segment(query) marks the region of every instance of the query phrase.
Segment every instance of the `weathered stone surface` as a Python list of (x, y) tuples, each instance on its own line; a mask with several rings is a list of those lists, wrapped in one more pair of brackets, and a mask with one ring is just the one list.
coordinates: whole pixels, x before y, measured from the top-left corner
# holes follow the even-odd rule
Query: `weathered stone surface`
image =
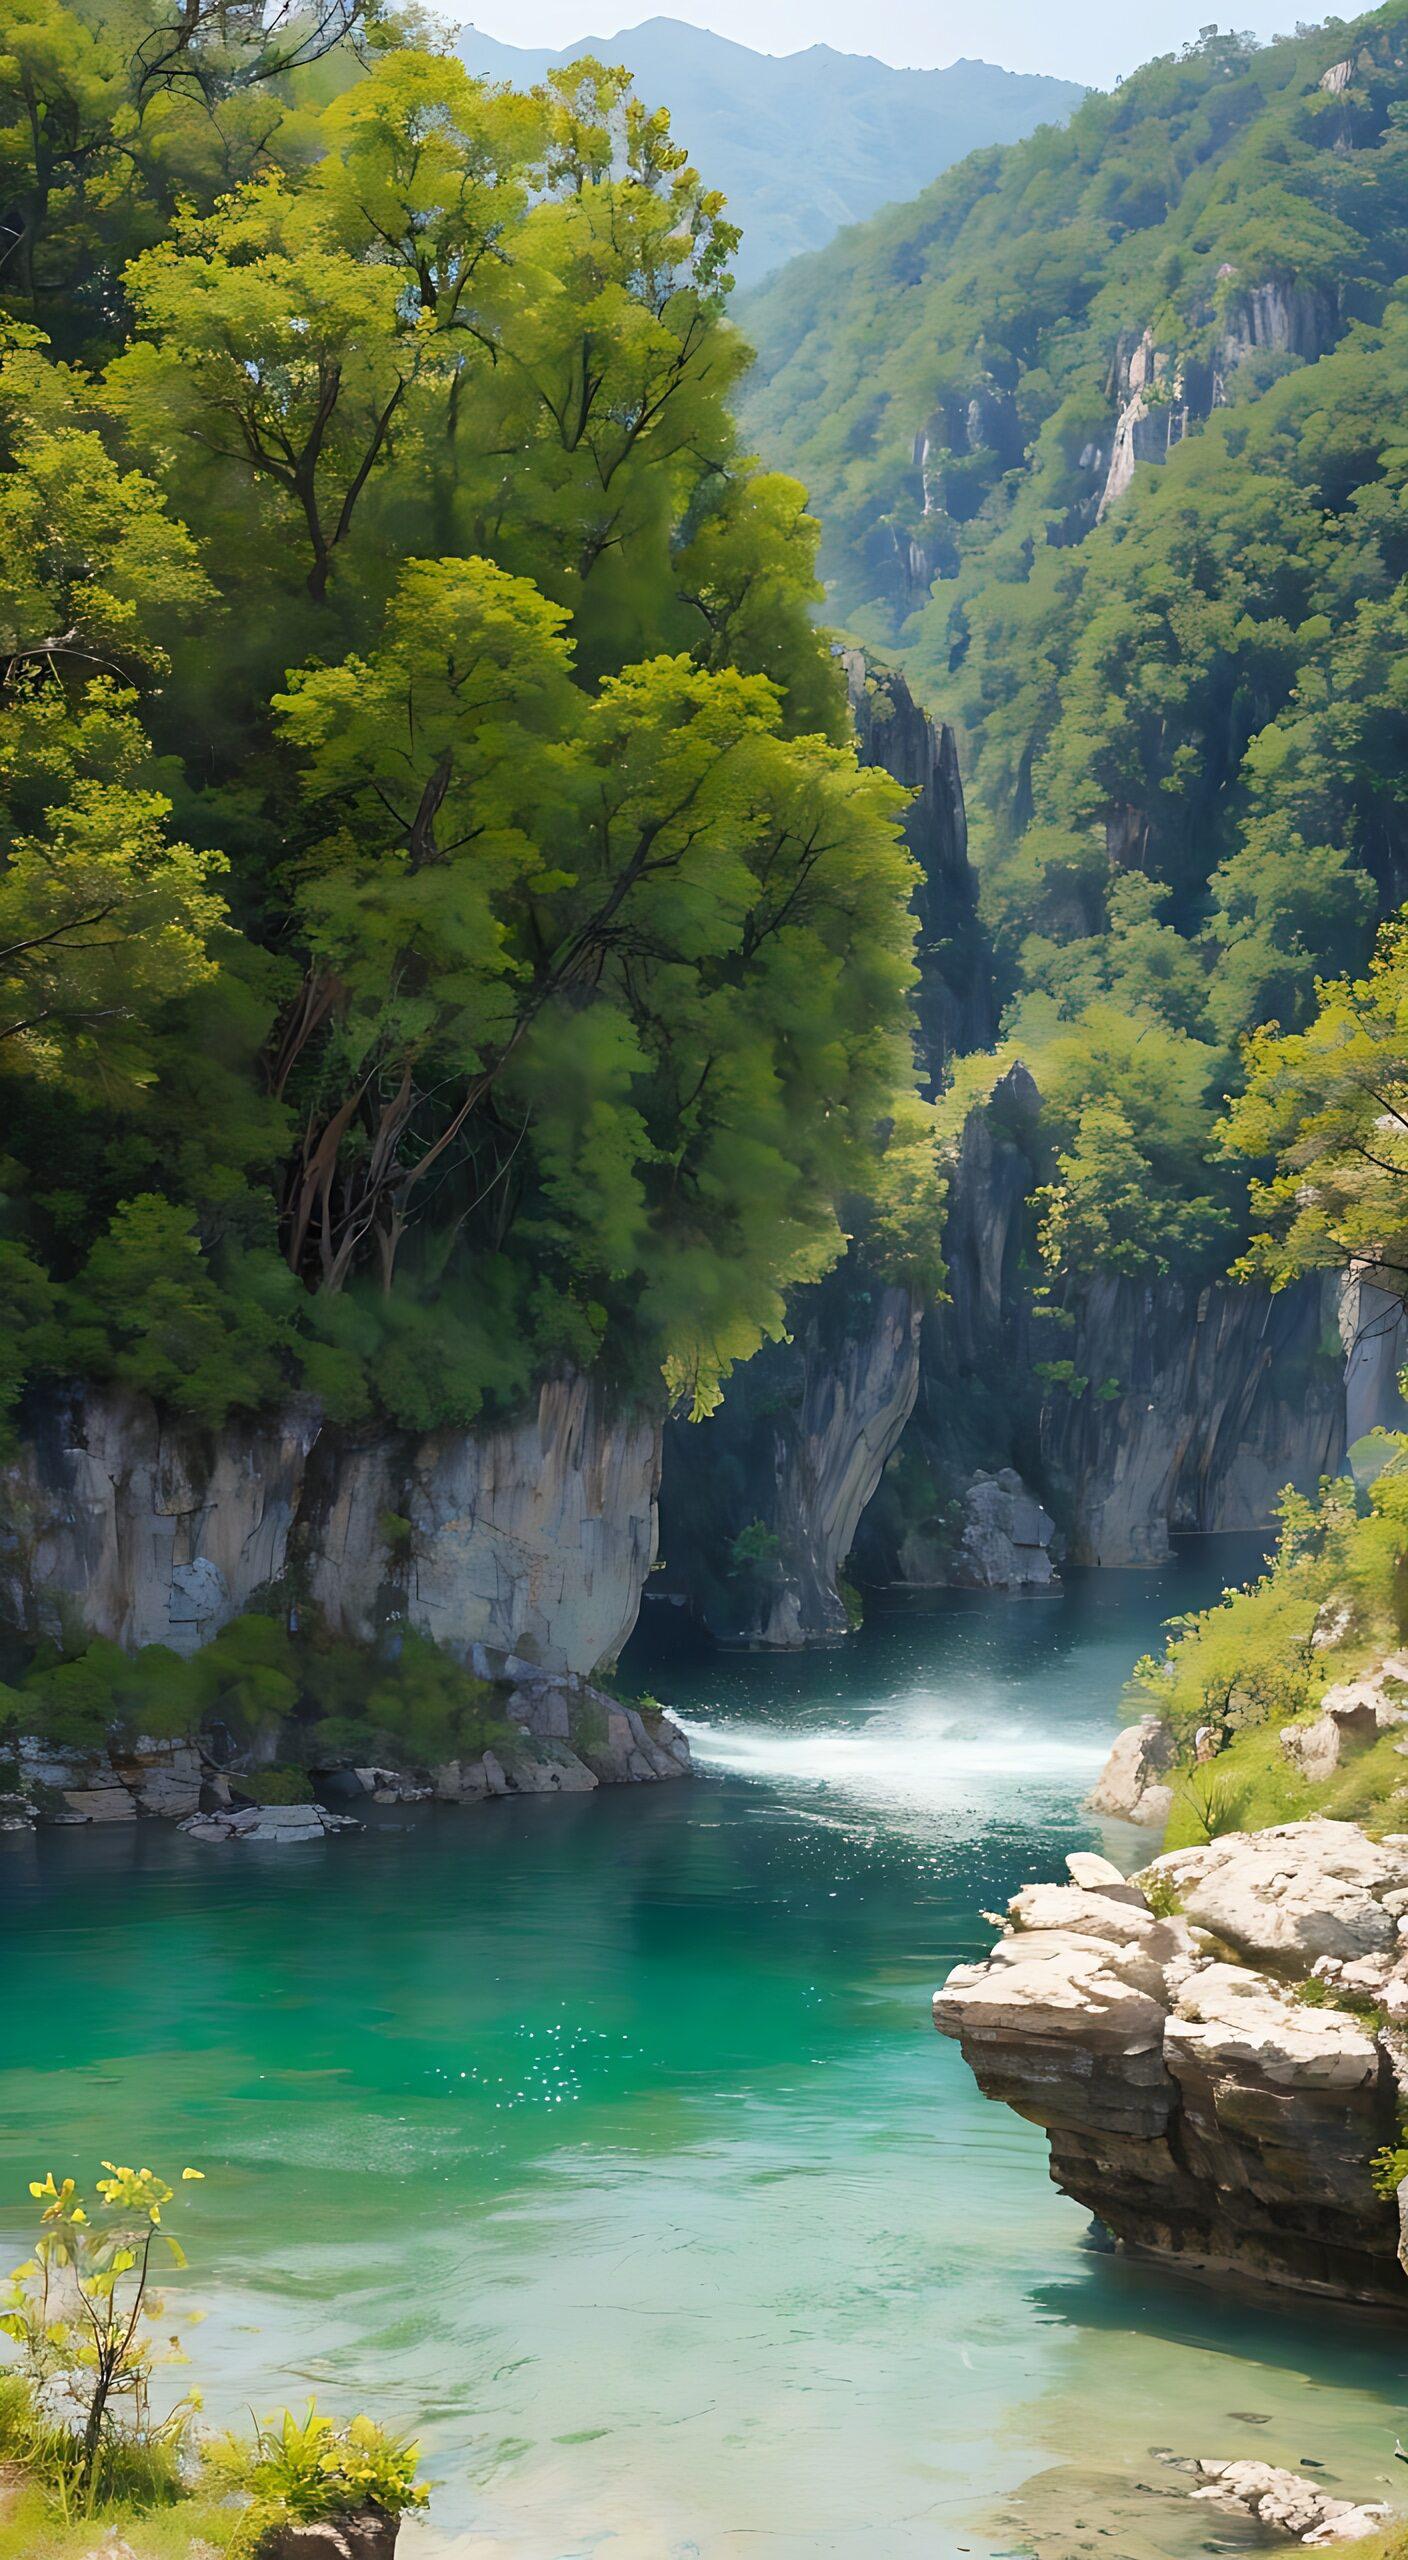
[(137, 1808), (133, 1796), (120, 1784), (62, 1790), (63, 1802), (71, 1819), (78, 1822), (100, 1824), (135, 1820)]
[(1394, 1838), (1374, 1843), (1355, 1824), (1317, 1818), (1248, 1835), (1234, 1834), (1204, 1846), (1171, 1852), (1155, 1861), (1149, 1873), (1169, 1879), (1186, 1917), (1249, 1959), (1307, 1972), (1319, 1956), (1358, 1957), (1396, 1946), (1397, 1920), (1384, 1904), (1385, 1894), (1408, 1885), (1408, 1844)]
[(380, 2509), (368, 2507), (353, 2515), (324, 2521), (283, 2523), (270, 2529), (259, 2542), (256, 2560), (393, 2560), (398, 2538), (398, 2520), (385, 2515)]
[(188, 1837), (205, 1842), (231, 1841), (288, 1846), (319, 1842), (335, 1833), (361, 1827), (349, 1816), (332, 1812), (317, 1804), (253, 1806), (236, 1810), (198, 1813), (178, 1826)]
[(838, 1585), (860, 1522), (912, 1407), (918, 1382), (920, 1302), (914, 1291), (860, 1280), (846, 1263), (824, 1283), (799, 1294), (790, 1314), (791, 1340), (757, 1353), (718, 1413), (702, 1426), (673, 1421), (667, 1429), (662, 1539), (668, 1587), (723, 1641), (782, 1648), (843, 1638), (851, 1622)]
[[(1229, 2267), (1269, 2282), (1408, 2307), (1395, 2208), (1374, 2192), (1372, 2155), (1397, 2137), (1397, 2032), (1333, 2003), (1335, 1991), (1408, 1998), (1408, 1949), (1381, 1897), (1402, 1889), (1408, 1841), (1371, 1844), (1350, 1825), (1310, 1822), (1162, 1858), (1148, 1874), (1168, 1878), (1184, 1907), (1168, 1921), (1116, 1900), (1108, 1878), (1028, 1886), (1012, 1899), (1004, 1933), (985, 1963), (957, 1967), (935, 1998), (935, 2025), (958, 2039), (982, 2089), (1048, 2130), (1053, 2178), (1124, 2243), (1205, 2271)], [(1327, 1940), (1343, 1951), (1316, 1966), (1331, 2002), (1312, 2006), (1295, 1992)], [(1235, 1944), (1276, 1969), (1226, 1961), (1219, 1950)]]
[[(559, 1674), (582, 1675), (616, 1656), (634, 1625), (644, 1581), (654, 1560), (660, 1438), (657, 1418), (614, 1416), (596, 1385), (581, 1378), (546, 1383), (531, 1417), (481, 1433), (436, 1433), (419, 1442), (392, 1438), (364, 1448), (323, 1440), (310, 1471), (302, 1528), (310, 1592), (335, 1630), (364, 1640), (375, 1632), (388, 1587), (400, 1591), (408, 1623), (467, 1657), (476, 1645)], [(409, 1534), (393, 1549), (385, 1537), (388, 1514), (409, 1521)]]
[(201, 1754), (195, 1746), (187, 1742), (164, 1743), (141, 1738), (130, 1752), (114, 1751), (113, 1764), (120, 1782), (132, 1795), (138, 1812), (178, 1820), (199, 1809), (203, 1780)]
[(1056, 1525), (1014, 1469), (976, 1474), (963, 1496), (964, 1517), (959, 1542), (945, 1578), (956, 1587), (987, 1589), (1046, 1589), (1056, 1579), (1050, 1551)]
[(1167, 1822), (1173, 1794), (1164, 1777), (1176, 1759), (1177, 1745), (1171, 1726), (1151, 1712), (1120, 1732), (1086, 1805), (1089, 1812), (1109, 1818), (1160, 1826)]
[(1328, 1277), (1300, 1283), (1276, 1295), (1228, 1283), (1193, 1292), (1172, 1281), (1151, 1285), (1101, 1275), (1080, 1294), (1070, 1354), (1076, 1370), (1110, 1393), (1052, 1391), (1043, 1404), (1040, 1426), (1043, 1479), (1068, 1521), (1071, 1561), (1107, 1565), (1159, 1562), (1169, 1554), (1172, 1530), (1220, 1531), (1263, 1526), (1272, 1520), (1280, 1492), (1288, 1482), (1309, 1489), (1342, 1461), (1345, 1444), (1345, 1391), (1341, 1367), (1321, 1350), (1339, 1309), (1338, 1283)]
[(313, 1410), (299, 1407), (258, 1426), (232, 1422), (216, 1439), (163, 1418), (145, 1398), (97, 1393), (59, 1397), (32, 1416), (32, 1430), (0, 1474), (0, 1612), (15, 1623), (58, 1637), (74, 1622), (132, 1649), (155, 1642), (182, 1652), (192, 1651), (247, 1605), (251, 1594), (282, 1572), (308, 1454), (319, 1428)]
[[(398, 1605), (408, 1623), (468, 1657), (477, 1648), (561, 1674), (582, 1676), (616, 1655), (632, 1629), (655, 1549), (660, 1430), (656, 1416), (615, 1412), (594, 1382), (571, 1377), (545, 1383), (530, 1415), (490, 1430), (352, 1440), (324, 1426), (314, 1408), (301, 1406), (257, 1424), (232, 1424), (215, 1439), (163, 1417), (145, 1399), (98, 1394), (59, 1397), (37, 1414), (17, 1456), (0, 1472), (0, 1615), (36, 1632), (67, 1634), (74, 1624), (133, 1649), (151, 1642), (191, 1652), (282, 1575), (296, 1550), (312, 1596), (336, 1632), (368, 1638)], [(410, 1522), (389, 1544), (389, 1517)]]

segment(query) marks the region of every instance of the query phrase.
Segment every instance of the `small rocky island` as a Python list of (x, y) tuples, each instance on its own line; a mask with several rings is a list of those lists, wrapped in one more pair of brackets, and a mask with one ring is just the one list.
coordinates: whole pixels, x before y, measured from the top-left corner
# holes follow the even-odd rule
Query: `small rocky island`
[(1389, 2167), (1408, 2103), (1408, 1835), (1373, 1841), (1353, 1822), (1314, 1818), (1163, 1854), (1129, 1881), (1103, 1856), (1073, 1853), (1067, 1883), (1031, 1883), (1011, 1900), (991, 1955), (955, 1969), (933, 2002), (939, 2032), (956, 2038), (983, 2091), (1048, 2131), (1052, 2178), (1121, 2244), (1198, 2271), (1228, 2272), (1346, 2299), (1408, 2309), (1405, 2245)]

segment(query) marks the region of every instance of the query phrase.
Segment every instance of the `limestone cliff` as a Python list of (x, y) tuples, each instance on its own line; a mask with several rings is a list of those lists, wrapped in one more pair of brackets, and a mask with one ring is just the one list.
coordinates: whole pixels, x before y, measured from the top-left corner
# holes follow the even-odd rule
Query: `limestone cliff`
[[(885, 1284), (855, 1248), (825, 1283), (800, 1293), (789, 1310), (790, 1340), (761, 1352), (731, 1380), (721, 1411), (703, 1425), (669, 1424), (665, 1437), (661, 1527), (665, 1569), (652, 1596), (676, 1599), (721, 1640), (787, 1646), (838, 1638), (850, 1623), (840, 1580), (864, 1514), (913, 1407), (919, 1380), (919, 1305), (908, 1291)], [(861, 761), (890, 773), (914, 793), (903, 827), (921, 874), (915, 898), (919, 929), (915, 1035), (921, 1082), (933, 1093), (955, 1055), (990, 1042), (997, 1029), (993, 969), (979, 918), (954, 737), (920, 710), (902, 677), (848, 651), (844, 665)]]
[[(1365, 1284), (1324, 1275), (1275, 1294), (1222, 1281), (1198, 1290), (1176, 1281), (1097, 1278), (1067, 1288), (1062, 1321), (1039, 1309), (1032, 1195), (1042, 1177), (1038, 1087), (1018, 1063), (965, 1125), (951, 1179), (945, 1239), (949, 1300), (925, 1312), (915, 1413), (862, 1529), (857, 1560), (863, 1578), (882, 1584), (947, 1584), (971, 1579), (960, 1563), (976, 1488), (995, 1471), (1011, 1469), (1056, 1519), (1058, 1549), (1070, 1562), (1122, 1566), (1163, 1560), (1174, 1532), (1265, 1529), (1285, 1484), (1311, 1490), (1365, 1432), (1408, 1422), (1396, 1378), (1408, 1350), (1401, 1308)], [(1048, 1578), (1022, 1570), (1013, 1583)]]
[(1404, 2094), (1402, 2022), (1408, 2017), (1408, 1952), (1398, 1931), (1408, 1903), (1408, 1839), (1373, 1843), (1351, 1824), (1314, 1820), (1162, 1856), (1131, 1885), (1103, 1858), (1071, 1857), (1071, 1883), (1030, 1885), (1014, 1898), (991, 1956), (956, 1969), (935, 1997), (935, 2024), (958, 2041), (983, 2090), (1048, 2131), (1052, 2178), (1124, 2245), (1200, 2272), (1232, 2270), (1260, 2281), (1408, 2309), (1396, 2206), (1374, 2187), (1373, 2156), (1396, 2141)]
[(655, 1550), (660, 1431), (658, 1417), (614, 1412), (600, 1388), (580, 1377), (547, 1382), (529, 1416), (481, 1431), (350, 1438), (305, 1406), (211, 1436), (162, 1415), (145, 1399), (96, 1392), (58, 1396), (34, 1414), (17, 1457), (0, 1472), (0, 1615), (34, 1632), (101, 1635), (134, 1649), (150, 1642), (190, 1651), (279, 1581), (319, 1605), (333, 1631), (365, 1638), (390, 1621), (427, 1633), (468, 1659), (518, 1657), (552, 1673), (580, 1678), (616, 1656), (632, 1628)]
[(797, 1302), (790, 1341), (761, 1351), (733, 1383), (721, 1411), (702, 1426), (675, 1420), (667, 1426), (661, 1510), (663, 1556), (660, 1596), (681, 1600), (719, 1640), (785, 1647), (843, 1637), (851, 1620), (839, 1584), (860, 1520), (911, 1410), (918, 1379), (919, 1302), (909, 1290), (867, 1282), (846, 1265)]
[(1177, 1283), (1095, 1279), (1078, 1294), (1070, 1354), (1080, 1392), (1054, 1385), (1043, 1401), (1039, 1426), (1042, 1481), (1063, 1520), (1072, 1561), (1094, 1564), (1154, 1563), (1167, 1555), (1173, 1530), (1222, 1531), (1265, 1527), (1287, 1482), (1307, 1490), (1342, 1463), (1346, 1446), (1346, 1396), (1337, 1282), (1329, 1275), (1277, 1294), (1221, 1282), (1197, 1292)]
[(978, 913), (977, 880), (969, 861), (966, 811), (955, 735), (948, 723), (934, 722), (918, 704), (899, 671), (872, 666), (860, 651), (847, 651), (842, 658), (860, 762), (885, 771), (914, 795), (903, 819), (903, 834), (920, 870), (914, 905), (918, 923), (916, 1017), (916, 1045), (922, 1088), (932, 1097), (941, 1087), (952, 1058), (989, 1046), (997, 1035), (997, 1006), (992, 955)]

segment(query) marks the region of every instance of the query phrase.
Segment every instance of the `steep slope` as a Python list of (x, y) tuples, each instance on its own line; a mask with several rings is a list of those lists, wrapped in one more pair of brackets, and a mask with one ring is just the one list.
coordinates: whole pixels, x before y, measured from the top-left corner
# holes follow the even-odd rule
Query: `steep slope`
[(586, 53), (629, 66), (646, 101), (667, 106), (695, 161), (724, 192), (745, 236), (737, 268), (743, 281), (756, 281), (796, 255), (819, 248), (839, 230), (924, 185), (975, 145), (1013, 141), (1070, 112), (1084, 93), (1078, 84), (1039, 75), (1014, 74), (982, 61), (961, 59), (941, 70), (908, 70), (820, 45), (783, 57), (770, 56), (670, 18), (656, 18), (613, 35), (587, 36), (558, 52), (512, 46), (468, 26), (458, 37), (458, 51), (470, 70), (521, 86)]
[(977, 154), (926, 192), (749, 298), (740, 316), (761, 350), (745, 420), (761, 451), (803, 475), (824, 527), (833, 606), (862, 634), (898, 651), (919, 696), (957, 727), (983, 904), (997, 941), (1007, 1033), (1042, 1089), (1053, 1179), (1041, 1249), (1049, 1272), (1211, 1276), (1227, 1267), (1244, 1231), (1243, 1177), (1218, 1163), (1212, 1128), (1252, 1024), (1305, 1018), (1317, 973), (1358, 964), (1374, 921), (1408, 891), (1403, 784), (1408, 736), (1395, 675), (1408, 622), (1400, 412), (1408, 383), (1408, 21), (1395, 6), (1267, 47), (1213, 35), (1009, 151)]

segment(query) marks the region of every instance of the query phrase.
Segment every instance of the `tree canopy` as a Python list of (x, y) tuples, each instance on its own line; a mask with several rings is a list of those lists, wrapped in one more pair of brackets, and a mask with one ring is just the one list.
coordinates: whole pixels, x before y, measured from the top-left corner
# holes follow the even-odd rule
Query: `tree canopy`
[(931, 1260), (938, 1185), (931, 1120), (914, 1096), (909, 1027), (913, 927), (899, 788), (855, 762), (836, 663), (814, 623), (816, 530), (796, 483), (746, 462), (729, 406), (748, 353), (726, 316), (735, 231), (658, 113), (610, 66), (579, 62), (528, 94), (491, 86), (380, 12), (244, 22), (135, 0), (98, 26), (57, 0), (26, 0), (0, 58), (0, 764), (9, 816), (0, 847), (0, 1084), (6, 1119), (0, 1281), (11, 1326), (3, 1389), (73, 1370), (138, 1386), (209, 1421), (303, 1386), (348, 1420), (378, 1409), (421, 1428), (511, 1403), (554, 1365), (604, 1363), (623, 1391), (668, 1392), (705, 1411), (732, 1365), (783, 1328), (787, 1292), (844, 1250), (843, 1203), (868, 1204), (877, 1254), (912, 1272)]

